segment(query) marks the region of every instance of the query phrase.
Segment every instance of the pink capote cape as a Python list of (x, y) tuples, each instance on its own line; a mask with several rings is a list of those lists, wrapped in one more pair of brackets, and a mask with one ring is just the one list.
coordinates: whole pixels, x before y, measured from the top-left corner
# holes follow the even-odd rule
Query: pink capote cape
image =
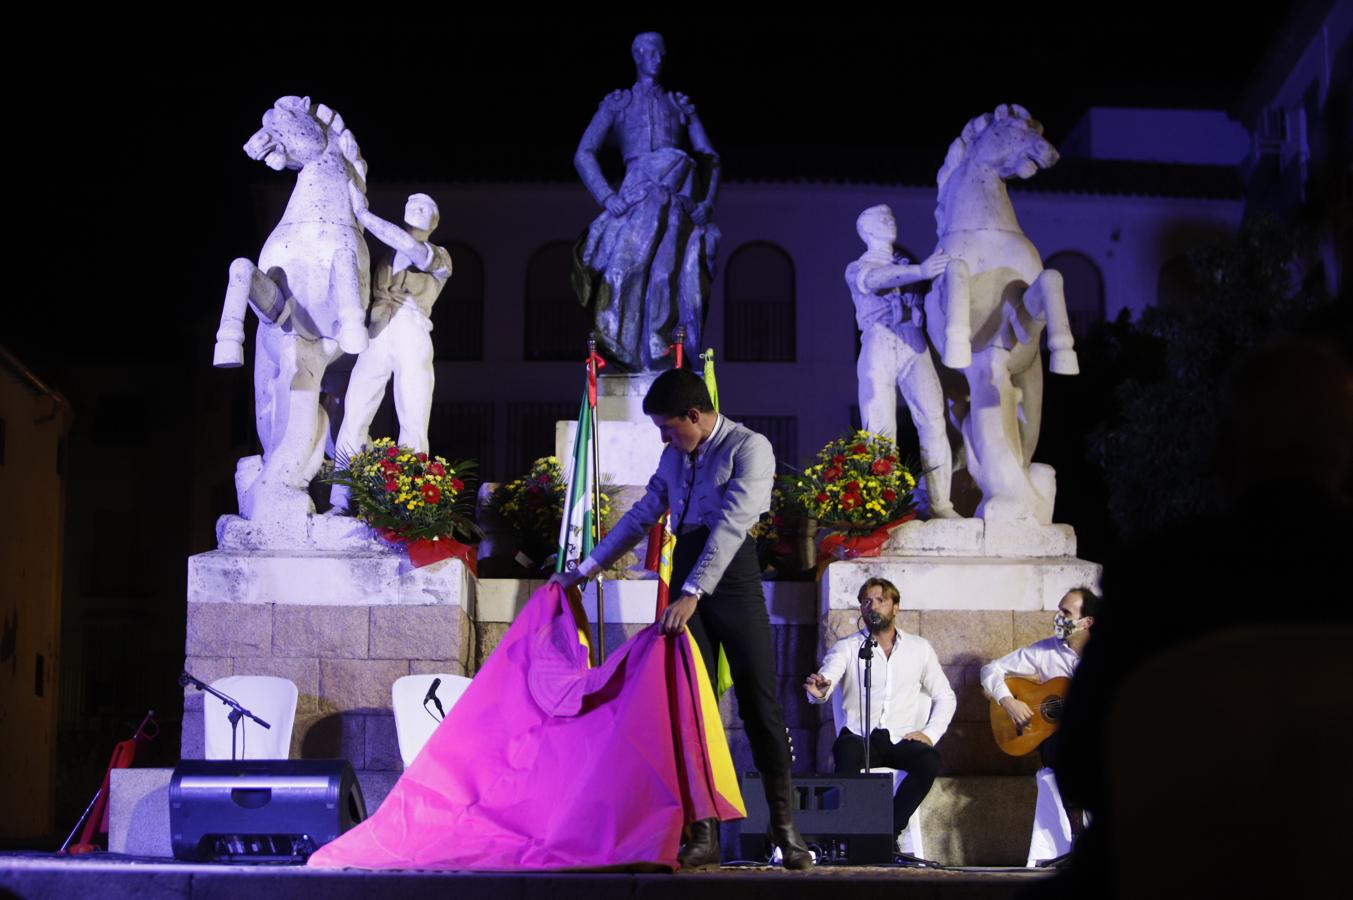
[(746, 814), (711, 686), (690, 632), (667, 638), (651, 625), (613, 652), (600, 668), (590, 668), (582, 610), (554, 585), (537, 590), (493, 653), (373, 816), (310, 856), (309, 867), (529, 870), (658, 865), (674, 868), (683, 825), (702, 818), (737, 819)]

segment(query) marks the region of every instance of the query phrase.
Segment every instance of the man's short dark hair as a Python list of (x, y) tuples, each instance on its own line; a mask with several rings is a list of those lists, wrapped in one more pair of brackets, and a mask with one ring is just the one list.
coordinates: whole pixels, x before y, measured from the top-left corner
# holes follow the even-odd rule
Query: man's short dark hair
[(1068, 593), (1076, 593), (1082, 600), (1081, 617), (1097, 617), (1102, 600), (1089, 586), (1079, 586), (1071, 589)]
[(657, 377), (649, 388), (642, 405), (643, 412), (648, 415), (660, 415), (667, 418), (682, 416), (691, 408), (704, 412), (714, 412), (714, 407), (710, 395), (702, 378), (685, 368), (668, 370)]
[(890, 599), (895, 606), (900, 604), (900, 593), (897, 587), (889, 580), (879, 577), (873, 577), (864, 582), (858, 593), (858, 601), (863, 602), (870, 589), (874, 587), (880, 587), (884, 597)]

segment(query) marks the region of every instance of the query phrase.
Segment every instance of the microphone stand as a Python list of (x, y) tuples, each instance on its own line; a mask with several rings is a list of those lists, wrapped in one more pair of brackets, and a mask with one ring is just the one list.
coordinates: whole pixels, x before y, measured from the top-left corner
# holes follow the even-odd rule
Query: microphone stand
[(863, 719), (864, 735), (864, 771), (867, 775), (872, 767), (870, 763), (872, 730), (871, 724), (872, 702), (872, 662), (873, 650), (877, 645), (872, 630), (872, 617), (866, 617), (866, 636), (859, 652), (859, 658), (864, 662), (863, 677), (865, 708)]
[(179, 684), (186, 687), (190, 685), (212, 695), (231, 708), (228, 718), (232, 729), (232, 761), (236, 760), (236, 739), (239, 722), (242, 718), (247, 717), (253, 720), (265, 729), (270, 729), (271, 725), (243, 707), (240, 703), (222, 692), (203, 682), (185, 671), (179, 677)]

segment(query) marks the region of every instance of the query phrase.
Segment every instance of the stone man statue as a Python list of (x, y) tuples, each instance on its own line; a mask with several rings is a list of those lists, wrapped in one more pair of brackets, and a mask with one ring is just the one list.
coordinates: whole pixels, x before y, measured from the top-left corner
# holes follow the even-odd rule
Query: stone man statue
[[(374, 215), (367, 207), (365, 195), (354, 189), (350, 195), (357, 220), (391, 250), (374, 267), (368, 348), (359, 355), (351, 373), (343, 405), (343, 418), (334, 447), (344, 457), (360, 450), (369, 442), (368, 430), (393, 375), (395, 405), (400, 428), (398, 443), (426, 453), (429, 449), (428, 430), (433, 395), (434, 377), (431, 310), (452, 272), (452, 261), (446, 249), (428, 241), (439, 220), (439, 208), (429, 195), (418, 193), (409, 196), (405, 207), (403, 228)], [(347, 490), (336, 484), (330, 496), (336, 511), (347, 511)]]
[[(699, 353), (705, 306), (713, 276), (713, 263), (720, 234), (711, 221), (719, 180), (719, 160), (688, 97), (665, 89), (658, 82), (666, 50), (661, 34), (643, 32), (634, 39), (631, 50), (638, 71), (635, 86), (608, 94), (587, 127), (573, 160), (584, 184), (604, 210), (575, 248), (574, 286), (583, 305), (591, 310), (602, 354), (624, 370), (638, 372), (667, 367), (658, 363), (670, 347), (678, 324), (685, 327), (687, 356), (694, 360)], [(619, 143), (626, 171), (618, 190), (613, 188), (602, 173), (596, 154), (610, 135)]]
[(846, 267), (845, 278), (854, 302), (857, 324), (861, 332), (861, 350), (857, 365), (859, 405), (863, 429), (896, 439), (896, 388), (900, 388), (919, 436), (922, 466), (932, 517), (952, 518), (957, 516), (950, 499), (952, 456), (946, 431), (944, 394), (926, 340), (921, 295), (899, 290), (902, 286), (929, 280), (942, 273), (950, 258), (940, 249), (919, 265), (895, 256), (896, 224), (890, 207), (881, 205), (864, 210), (857, 219), (857, 231), (867, 248), (864, 254)]

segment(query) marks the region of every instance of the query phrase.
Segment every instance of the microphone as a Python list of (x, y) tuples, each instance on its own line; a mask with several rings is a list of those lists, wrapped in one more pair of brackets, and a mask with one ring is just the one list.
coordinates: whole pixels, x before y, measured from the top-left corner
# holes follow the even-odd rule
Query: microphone
[(188, 686), (192, 680), (190, 675), (185, 671), (180, 674), (178, 681), (179, 686), (184, 687)]
[(872, 610), (866, 614), (866, 619), (871, 629), (879, 626), (882, 622), (882, 618), (880, 614)]
[(445, 714), (442, 703), (435, 692), (442, 682), (439, 677), (433, 680), (424, 698), (423, 703), (425, 707), (430, 701), (434, 704), (440, 715), (444, 718)]

